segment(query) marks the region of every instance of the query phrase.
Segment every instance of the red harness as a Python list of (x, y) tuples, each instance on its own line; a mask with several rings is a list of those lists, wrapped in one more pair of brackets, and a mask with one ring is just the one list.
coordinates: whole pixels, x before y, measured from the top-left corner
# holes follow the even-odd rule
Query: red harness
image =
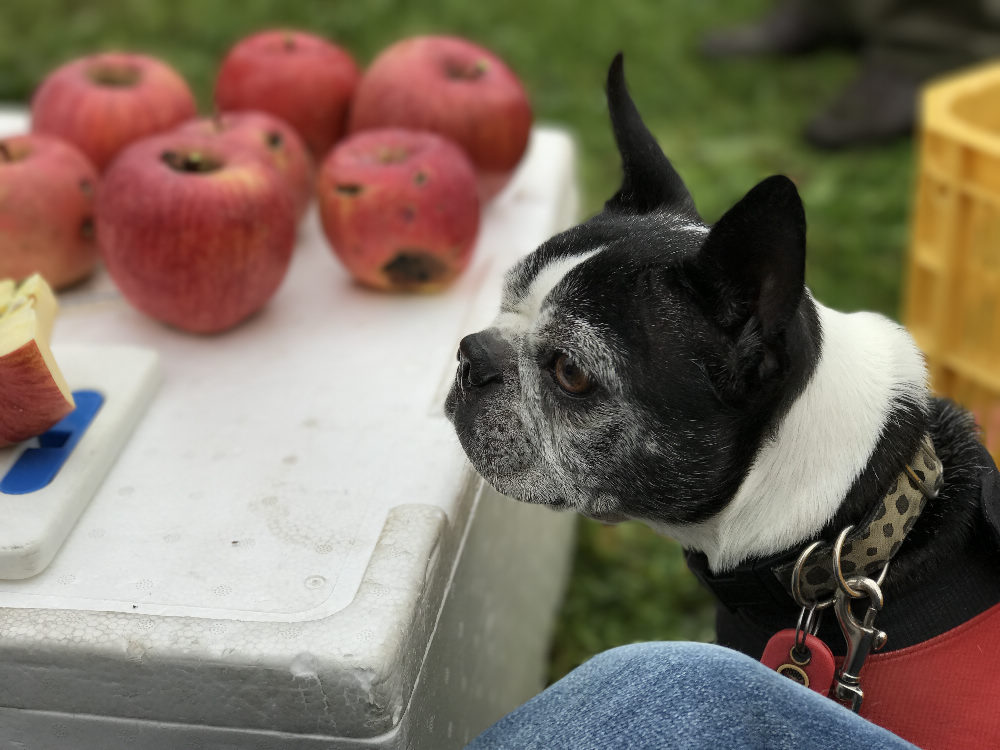
[(859, 715), (926, 750), (1000, 750), (1000, 603), (961, 625), (931, 639), (897, 651), (869, 655), (860, 673), (860, 682), (865, 695)]

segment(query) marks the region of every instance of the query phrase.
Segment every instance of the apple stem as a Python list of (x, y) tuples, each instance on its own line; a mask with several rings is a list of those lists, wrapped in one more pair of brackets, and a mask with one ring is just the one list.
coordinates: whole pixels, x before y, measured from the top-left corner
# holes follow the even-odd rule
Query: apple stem
[(481, 59), (470, 64), (460, 61), (447, 61), (445, 64), (445, 72), (448, 77), (453, 80), (460, 80), (471, 81), (479, 79), (487, 72), (489, 67), (487, 61)]
[(294, 36), (290, 33), (286, 33), (283, 38), (284, 47), (287, 51), (291, 51), (295, 49), (296, 45)]
[(224, 129), (222, 118), (222, 113), (217, 106), (213, 111), (211, 119), (214, 129), (217, 133), (221, 133)]
[(133, 87), (142, 79), (142, 73), (135, 65), (127, 64), (98, 64), (87, 70), (88, 77), (98, 85), (110, 87)]
[(386, 164), (402, 162), (409, 158), (410, 154), (405, 147), (397, 146), (382, 146), (377, 149), (376, 156), (379, 163)]
[(5, 162), (9, 162), (13, 161), (13, 155), (10, 150), (8, 144), (4, 141), (0, 141), (0, 159)]

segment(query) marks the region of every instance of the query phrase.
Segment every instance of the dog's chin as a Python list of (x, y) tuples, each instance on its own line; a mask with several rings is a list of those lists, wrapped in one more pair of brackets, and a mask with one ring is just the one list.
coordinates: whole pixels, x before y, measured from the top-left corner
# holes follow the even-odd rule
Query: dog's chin
[(576, 506), (556, 491), (550, 489), (541, 472), (533, 469), (518, 471), (504, 471), (497, 462), (486, 457), (473, 446), (463, 445), (467, 456), (479, 475), (497, 492), (521, 503), (544, 506), (556, 510), (577, 510)]
[(556, 495), (538, 491), (538, 484), (523, 474), (507, 474), (499, 473), (490, 467), (478, 465), (476, 461), (472, 460), (473, 465), (486, 482), (498, 492), (516, 501), (528, 504), (542, 505), (555, 509), (573, 510), (573, 505), (563, 498)]
[(556, 492), (547, 493), (538, 491), (545, 486), (539, 479), (538, 474), (530, 471), (528, 476), (522, 475), (508, 475), (498, 474), (487, 467), (481, 467), (472, 462), (483, 479), (498, 492), (512, 499), (526, 504), (541, 505), (553, 510), (576, 512), (588, 518), (609, 525), (621, 523), (631, 518), (618, 510), (606, 509), (596, 509), (585, 503), (575, 502)]
[(615, 511), (610, 511), (604, 512), (579, 510), (580, 513), (590, 519), (608, 525), (615, 525), (630, 520), (630, 517), (622, 513)]
[(484, 476), (485, 480), (499, 492), (522, 503), (541, 505), (553, 510), (576, 512), (592, 520), (609, 525), (613, 525), (627, 521), (630, 517), (616, 510), (597, 510), (567, 499), (559, 495), (540, 495), (533, 491), (524, 489), (524, 483), (520, 481), (513, 481), (509, 478), (499, 479), (490, 479)]

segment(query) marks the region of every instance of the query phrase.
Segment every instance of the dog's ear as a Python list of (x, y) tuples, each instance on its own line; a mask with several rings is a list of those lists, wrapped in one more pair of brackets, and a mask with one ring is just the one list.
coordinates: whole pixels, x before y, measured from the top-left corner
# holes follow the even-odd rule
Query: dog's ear
[(607, 211), (629, 213), (647, 213), (659, 209), (667, 209), (699, 219), (692, 199), (683, 182), (643, 122), (626, 86), (623, 67), (623, 55), (619, 52), (610, 65), (607, 83), (607, 98), (614, 135), (621, 156), (624, 175), (620, 190), (604, 205)]
[(713, 226), (694, 262), (692, 280), (720, 324), (727, 328), (742, 328), (747, 321), (756, 321), (760, 337), (766, 342), (782, 331), (795, 313), (804, 293), (806, 223), (803, 206), (795, 185), (786, 176), (772, 176), (757, 184)]

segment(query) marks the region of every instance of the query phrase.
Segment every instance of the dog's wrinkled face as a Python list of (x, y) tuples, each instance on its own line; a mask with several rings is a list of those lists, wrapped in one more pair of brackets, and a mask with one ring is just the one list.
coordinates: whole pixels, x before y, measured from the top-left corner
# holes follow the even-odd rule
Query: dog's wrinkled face
[[(462, 341), (462, 359), (447, 406), (465, 450), (478, 471), (497, 489), (518, 499), (578, 510), (597, 519), (619, 520), (628, 514), (624, 498), (637, 493), (637, 479), (650, 491), (656, 477), (638, 478), (639, 469), (668, 461), (676, 466), (678, 476), (695, 478), (703, 474), (682, 443), (705, 438), (696, 426), (714, 398), (693, 354), (692, 328), (706, 330), (705, 321), (684, 304), (685, 290), (671, 280), (670, 266), (698, 249), (707, 230), (679, 216), (666, 228), (636, 221), (629, 226), (598, 222), (554, 237), (508, 273), (501, 312), (490, 328)], [(641, 229), (658, 234), (669, 250), (645, 254)], [(660, 380), (663, 368), (673, 372), (669, 391)]]
[(608, 85), (609, 106), (626, 176), (621, 188), (599, 215), (549, 240), (508, 272), (500, 314), (489, 329), (466, 337), (460, 344), (459, 367), (445, 408), (473, 465), (496, 489), (519, 500), (575, 510), (606, 522), (635, 518), (664, 523), (693, 523), (713, 515), (732, 496), (767, 428), (807, 376), (807, 357), (800, 355), (808, 314), (799, 309), (803, 296), (804, 220), (798, 194), (786, 178), (770, 178), (757, 187), (710, 229), (701, 221), (681, 180), (646, 129), (625, 89), (620, 56), (612, 65)]

